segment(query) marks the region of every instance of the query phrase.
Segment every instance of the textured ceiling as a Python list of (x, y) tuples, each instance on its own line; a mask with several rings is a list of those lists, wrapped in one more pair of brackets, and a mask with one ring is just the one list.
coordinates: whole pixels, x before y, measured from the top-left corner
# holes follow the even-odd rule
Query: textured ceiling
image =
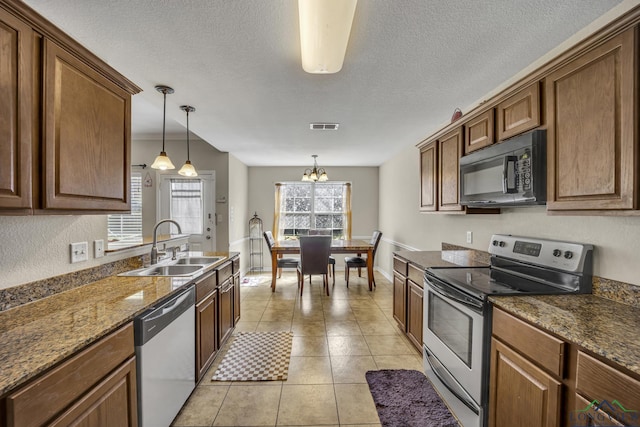
[[(449, 120), (455, 107), (466, 108), (613, 7), (628, 6), (631, 1), (607, 0), (359, 0), (343, 69), (335, 75), (309, 75), (301, 69), (296, 0), (25, 0), (33, 8), (144, 89), (133, 98), (133, 140), (162, 137), (162, 95), (153, 89), (158, 83), (174, 87), (175, 93), (167, 96), (168, 138), (184, 138), (185, 113), (177, 107), (188, 103), (198, 110), (190, 115), (190, 131), (222, 151), (228, 151), (248, 165), (310, 165), (310, 154), (318, 154), (320, 166), (380, 165), (403, 148), (414, 145)], [(310, 131), (310, 122), (339, 122), (339, 131)]]

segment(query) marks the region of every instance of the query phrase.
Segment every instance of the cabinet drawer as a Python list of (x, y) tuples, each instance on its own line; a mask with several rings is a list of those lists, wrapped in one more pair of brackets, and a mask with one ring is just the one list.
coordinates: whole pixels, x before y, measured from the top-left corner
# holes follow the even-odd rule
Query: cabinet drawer
[(577, 359), (576, 390), (590, 401), (596, 399), (601, 402), (605, 399), (610, 403), (616, 400), (622, 404), (626, 409), (638, 409), (637, 406), (640, 401), (640, 381), (625, 374), (615, 368), (584, 353), (579, 350)]
[(408, 262), (400, 258), (394, 256), (393, 259), (393, 267), (394, 271), (403, 276), (406, 277), (407, 275)]
[(240, 271), (240, 259), (239, 257), (235, 257), (232, 261), (232, 270), (233, 274), (239, 273)]
[(564, 371), (565, 343), (558, 339), (527, 323), (503, 311), (494, 308), (493, 313), (493, 335), (497, 337), (507, 344), (515, 348), (521, 353), (540, 366), (558, 377), (562, 378)]
[[(613, 416), (610, 417), (606, 412), (593, 406), (587, 411), (584, 410), (591, 405), (591, 401), (576, 393), (575, 398), (575, 407), (570, 419), (572, 427), (594, 427), (600, 425), (625, 427), (630, 425), (628, 424), (623, 424)], [(615, 416), (620, 414), (611, 414)], [(604, 422), (607, 424), (602, 424)]]
[(6, 402), (7, 408), (7, 427), (18, 427), (37, 426), (45, 424), (55, 415), (82, 396), (110, 372), (134, 354), (134, 329), (131, 323), (111, 334), (52, 369), (43, 375), (7, 397)]
[(233, 268), (232, 263), (233, 262), (229, 261), (219, 267), (217, 271), (218, 283), (221, 284), (230, 279), (233, 273)]
[(213, 291), (217, 288), (216, 272), (214, 271), (209, 273), (204, 277), (199, 279), (196, 283), (196, 304), (202, 301), (206, 297)]
[(423, 287), (424, 277), (424, 269), (420, 267), (418, 267), (412, 264), (409, 264), (408, 269), (408, 278), (416, 284), (420, 286), (421, 287)]

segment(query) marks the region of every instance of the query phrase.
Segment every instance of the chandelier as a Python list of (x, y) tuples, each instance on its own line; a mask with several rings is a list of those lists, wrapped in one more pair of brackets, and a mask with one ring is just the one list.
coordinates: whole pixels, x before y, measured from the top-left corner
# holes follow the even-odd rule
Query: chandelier
[(315, 155), (310, 156), (314, 159), (314, 163), (313, 168), (309, 168), (305, 170), (304, 175), (303, 173), (302, 181), (312, 181), (314, 182), (318, 181), (323, 182), (329, 180), (325, 170), (322, 168), (318, 168), (316, 158), (319, 156)]

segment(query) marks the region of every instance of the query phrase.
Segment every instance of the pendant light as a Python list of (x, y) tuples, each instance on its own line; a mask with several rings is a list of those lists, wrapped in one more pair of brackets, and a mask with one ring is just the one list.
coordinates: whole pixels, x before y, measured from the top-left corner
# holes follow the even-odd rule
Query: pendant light
[(175, 169), (175, 167), (167, 155), (165, 151), (165, 134), (166, 112), (166, 94), (173, 94), (174, 90), (170, 87), (162, 85), (155, 86), (155, 88), (158, 92), (163, 93), (164, 97), (163, 125), (162, 142), (162, 150), (160, 154), (156, 158), (154, 162), (150, 168), (164, 170), (171, 169)]
[(311, 181), (315, 182), (317, 181), (324, 182), (328, 180), (328, 177), (325, 170), (322, 168), (318, 168), (316, 159), (319, 155), (311, 155), (314, 160), (314, 164), (312, 169), (306, 169), (302, 177), (302, 181)]
[(197, 176), (198, 175), (194, 166), (190, 163), (189, 142), (189, 113), (195, 111), (195, 107), (184, 105), (179, 108), (186, 112), (187, 120), (187, 159), (185, 163), (179, 171), (178, 174), (189, 177)]

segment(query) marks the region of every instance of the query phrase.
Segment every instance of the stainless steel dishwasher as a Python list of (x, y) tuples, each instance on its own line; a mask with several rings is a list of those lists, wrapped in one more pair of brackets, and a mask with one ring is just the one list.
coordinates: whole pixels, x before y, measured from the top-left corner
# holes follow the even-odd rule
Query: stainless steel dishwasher
[(136, 318), (134, 322), (137, 377), (138, 415), (140, 427), (165, 427), (169, 426), (195, 387), (195, 287), (191, 286), (185, 290), (153, 307)]

